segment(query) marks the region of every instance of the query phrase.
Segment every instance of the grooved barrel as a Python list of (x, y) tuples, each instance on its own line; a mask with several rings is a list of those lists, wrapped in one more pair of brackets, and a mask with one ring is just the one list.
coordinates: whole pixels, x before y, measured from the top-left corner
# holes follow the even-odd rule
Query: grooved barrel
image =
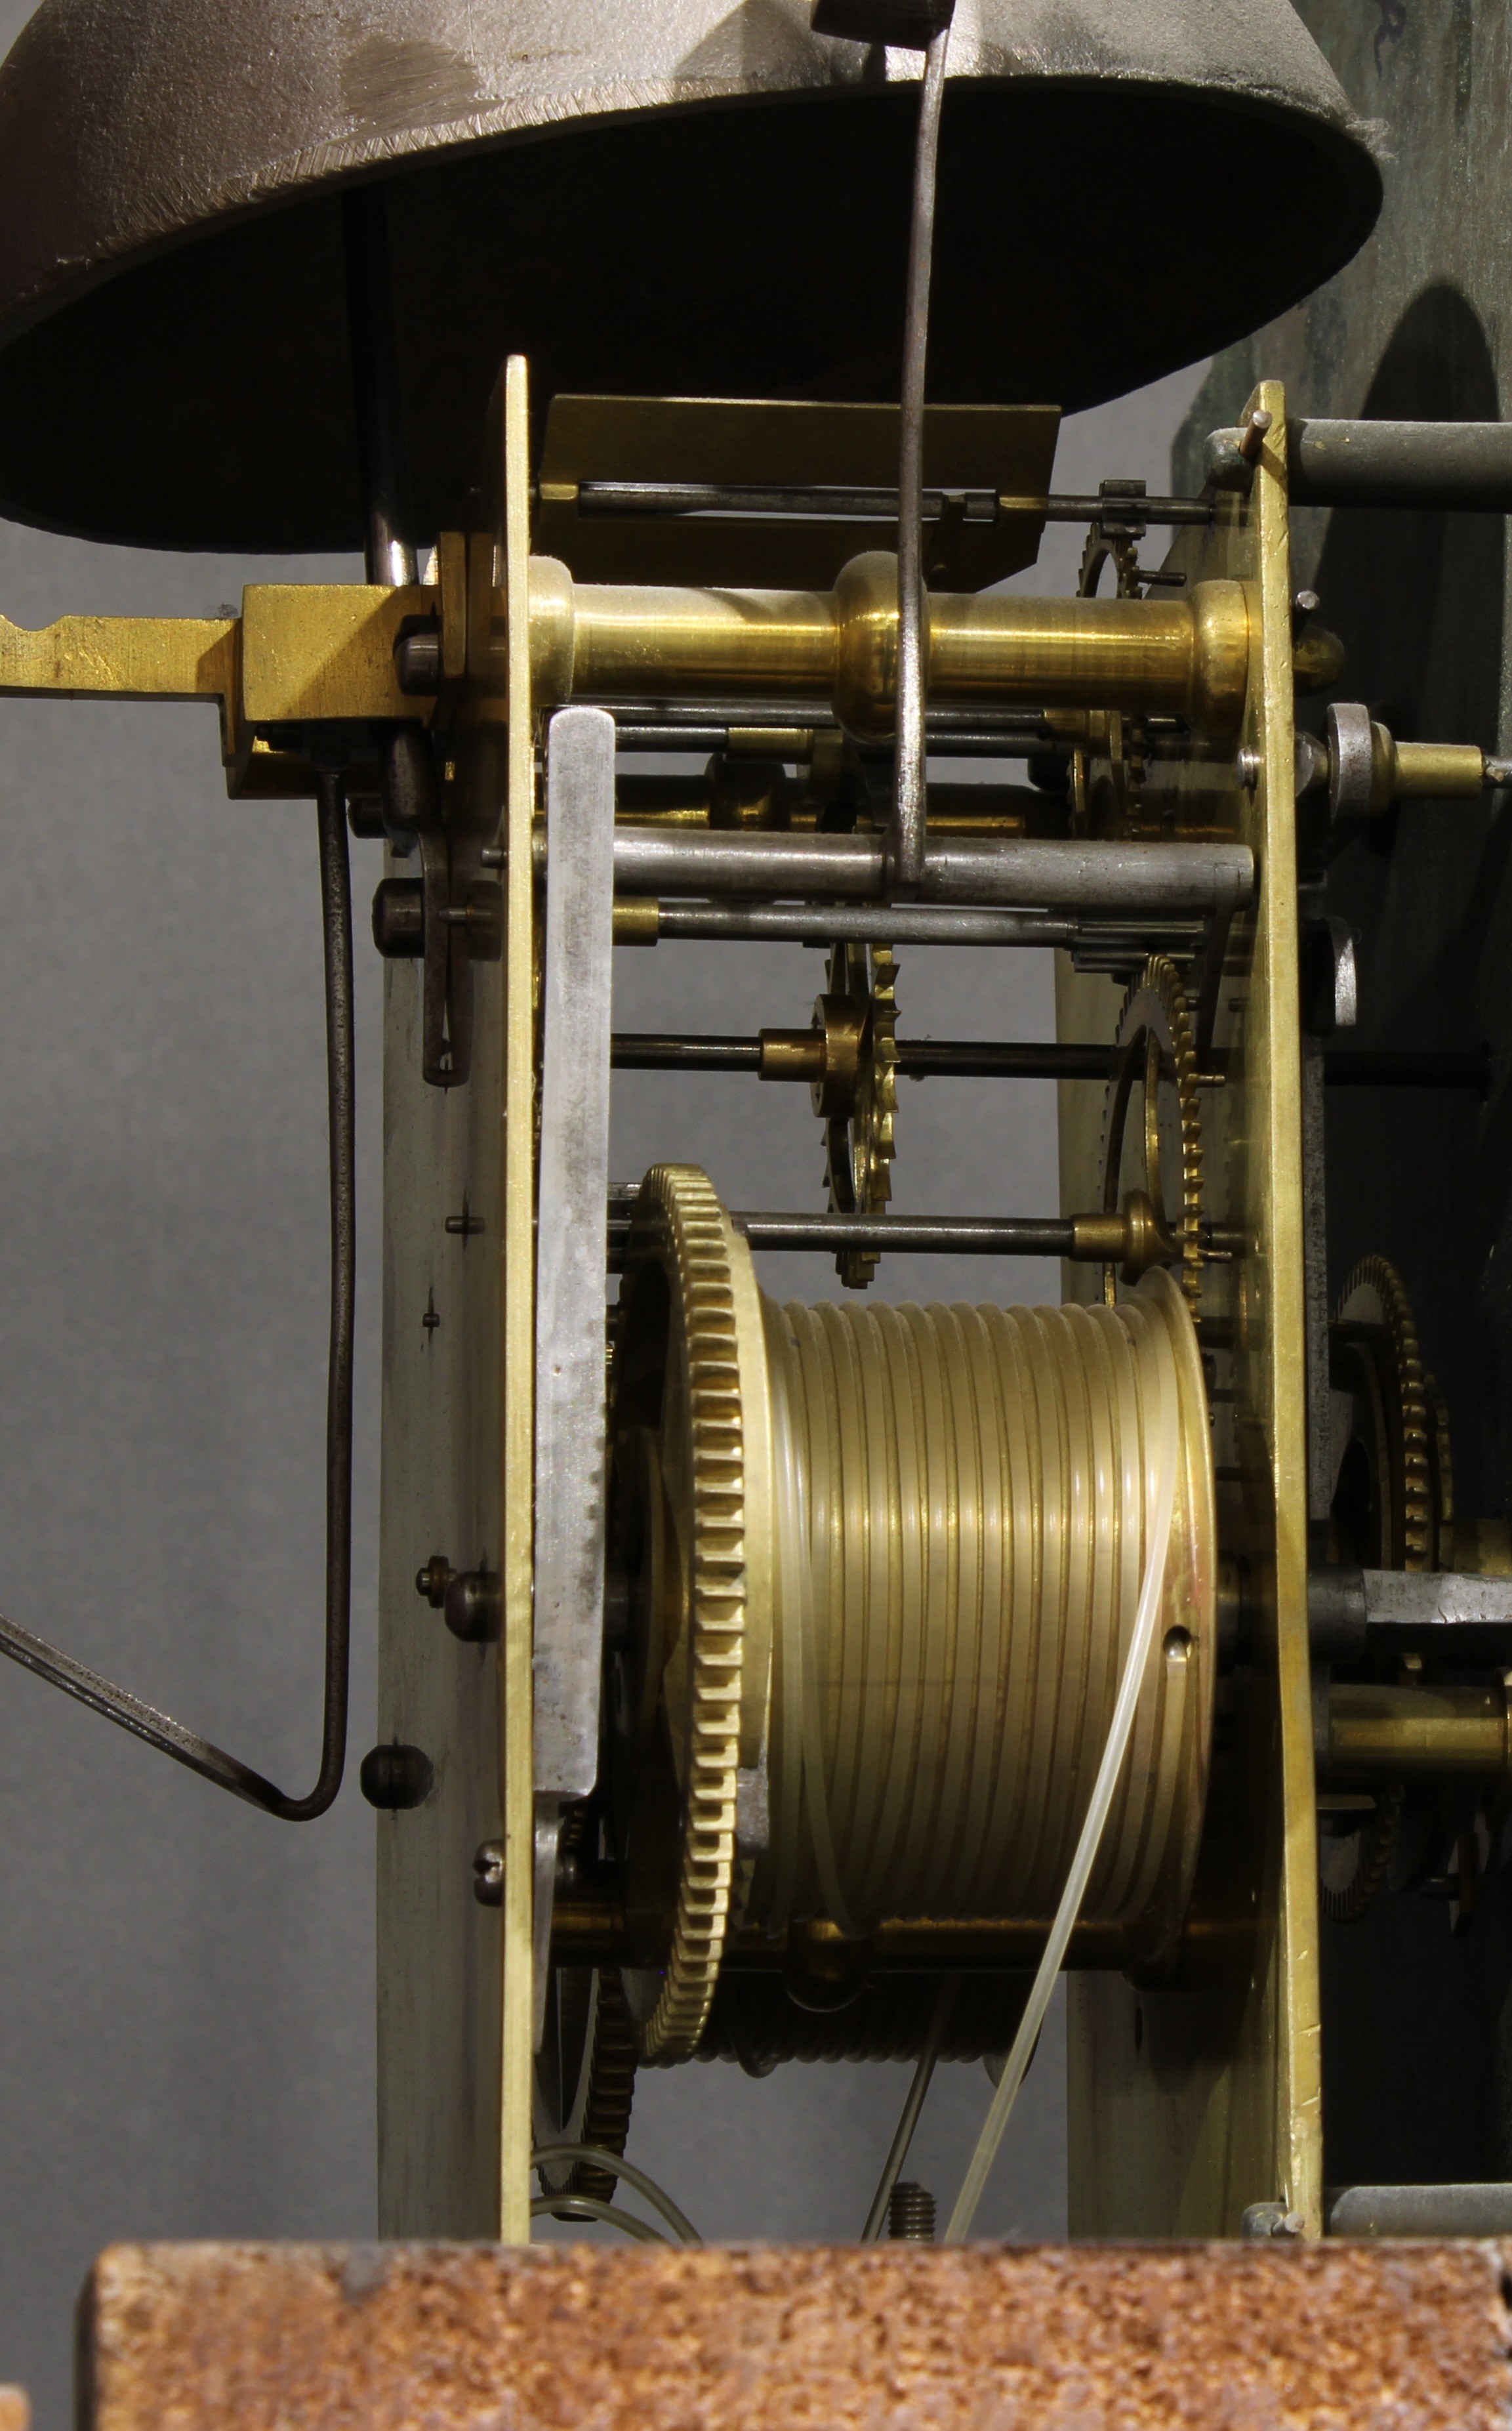
[(1188, 1316), (1163, 1272), (1118, 1308), (765, 1306), (773, 1430), (773, 1619), (770, 1752), (771, 1843), (757, 1866), (747, 1914), (771, 1928), (817, 1914), (859, 1936), (884, 1916), (1034, 1916), (1051, 1912), (1065, 1877), (1106, 1735), (1138, 1601), (1154, 1517), (1153, 1437), (1174, 1403), (1179, 1481), (1161, 1615), (1132, 1744), (1082, 1914), (1165, 1937), (1184, 1904), (1201, 1819), (1212, 1693), (1214, 1548), (1206, 1417)]

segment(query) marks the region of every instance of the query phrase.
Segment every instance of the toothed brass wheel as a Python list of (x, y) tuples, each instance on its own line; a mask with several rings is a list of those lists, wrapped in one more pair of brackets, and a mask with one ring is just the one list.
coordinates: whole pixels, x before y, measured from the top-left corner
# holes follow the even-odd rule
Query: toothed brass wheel
[(1331, 1381), (1338, 1417), (1332, 1523), (1335, 1558), (1366, 1568), (1425, 1570), (1436, 1566), (1439, 1514), (1436, 1509), (1436, 1477), (1440, 1498), (1452, 1473), (1447, 1456), (1447, 1415), (1434, 1414), (1435, 1458), (1430, 1459), (1430, 1409), (1415, 1319), (1400, 1273), (1387, 1259), (1373, 1254), (1359, 1261), (1345, 1287), (1330, 1334)]
[[(1165, 956), (1155, 956), (1126, 995), (1117, 1029), (1117, 1061), (1105, 1106), (1102, 1155), (1102, 1206), (1108, 1214), (1121, 1211), (1131, 1190), (1147, 1195), (1158, 1228), (1171, 1242), (1170, 1264), (1189, 1304), (1195, 1305), (1201, 1295), (1203, 1155), (1194, 1032), (1184, 991), (1174, 964)], [(1105, 1271), (1105, 1299), (1111, 1303), (1116, 1295), (1113, 1268)]]
[[(896, 1307), (856, 1302), (778, 1306), (756, 1294), (750, 1258), (700, 1172), (660, 1167), (641, 1186), (630, 1236), (617, 1363), (611, 1498), (610, 1842), (635, 1967), (624, 1974), (642, 2061), (686, 2058), (703, 2038), (728, 1936), (757, 1958), (783, 1944), (786, 1991), (804, 2012), (846, 2006), (889, 1919), (1041, 1920), (1053, 1912), (1079, 1834), (1159, 1532), (1162, 1602), (1139, 1690), (1136, 1731), (1080, 1912), (1150, 1964), (1172, 1946), (1196, 1863), (1208, 1767), (1216, 1666), (1216, 1548), (1211, 1444), (1201, 1359), (1189, 1307), (1169, 1272), (1153, 1271), (1115, 1308)], [(1174, 1498), (1155, 1508), (1162, 1473)]]
[[(815, 1107), (825, 1122), (825, 1183), (830, 1211), (857, 1216), (883, 1213), (890, 1200), (896, 1111), (896, 962), (888, 945), (839, 944), (833, 949), (827, 970), (826, 992), (816, 1006), (815, 1022), (830, 1036), (844, 1027), (854, 1035), (854, 1062), (840, 1084), (815, 1083)], [(877, 1270), (879, 1252), (847, 1249), (837, 1255), (837, 1274), (849, 1288), (864, 1288)]]
[[(1330, 1333), (1330, 1375), (1334, 1427), (1335, 1481), (1330, 1518), (1330, 1559), (1365, 1568), (1423, 1571), (1441, 1566), (1453, 1528), (1453, 1464), (1447, 1405), (1422, 1366), (1415, 1318), (1402, 1277), (1390, 1261), (1372, 1254), (1361, 1260), (1347, 1281)], [(1395, 1851), (1404, 1794), (1401, 1784), (1384, 1786), (1369, 1818), (1353, 1833), (1325, 1835), (1320, 1847), (1320, 1893), (1323, 1915), (1337, 1923), (1354, 1923), (1371, 1907)]]
[(644, 1882), (675, 1882), (664, 1966), (623, 1973), (641, 2060), (669, 2062), (690, 2055), (705, 2029), (739, 1886), (737, 1830), (739, 1776), (759, 1763), (770, 1635), (770, 1431), (760, 1304), (750, 1253), (701, 1170), (671, 1165), (652, 1168), (637, 1199), (622, 1289), (612, 1425), (618, 1509), (615, 1551), (626, 1573), (630, 1628), (610, 1680), (615, 1802), (631, 1910)]
[[(634, 2033), (617, 1968), (554, 1967), (548, 1982), (541, 2041), (536, 2056), (533, 2104), (534, 2141), (538, 2146), (580, 2143), (623, 2154), (627, 2136), (633, 2101), (636, 2060)], [(618, 2180), (598, 2163), (564, 2163), (544, 2165), (538, 2171), (543, 2193), (580, 2194), (608, 2201)], [(602, 1821), (594, 1804), (579, 1803), (567, 1808), (559, 1841), (559, 1859), (570, 1866), (601, 1858)]]
[[(548, 1988), (544, 2032), (536, 2065), (534, 2124), (536, 2144), (583, 2143), (623, 2154), (630, 2124), (637, 2056), (635, 2036), (618, 1969), (554, 1968)], [(563, 2163), (543, 2165), (539, 2172), (543, 2193), (578, 2194), (610, 2201), (618, 2180), (599, 2163)]]

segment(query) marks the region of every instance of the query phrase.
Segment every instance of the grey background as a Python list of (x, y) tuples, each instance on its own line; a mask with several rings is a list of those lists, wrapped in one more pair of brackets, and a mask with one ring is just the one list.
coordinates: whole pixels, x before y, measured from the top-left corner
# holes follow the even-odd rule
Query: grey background
[[(0, 730), (0, 1607), (291, 1786), (307, 1786), (317, 1756), (326, 1267), (323, 1039), (314, 821), (310, 807), (226, 804), (208, 711), (11, 702)], [(330, 1818), (294, 1829), (232, 1802), (8, 1666), (0, 1677), (0, 2372), (29, 2387), (42, 2431), (68, 2420), (71, 2307), (93, 2253), (121, 2237), (370, 2237), (374, 2221), (372, 1816), (356, 1790), (355, 1762), (372, 1739), (377, 1428), (379, 974), (359, 917), (378, 871), (375, 847), (357, 846), (360, 1205), (353, 1778)], [(630, 2145), (712, 2236), (854, 2235), (886, 2147), (906, 2071), (789, 2069), (758, 2085), (728, 2068), (693, 2068), (644, 2081)], [(616, 1165), (630, 1176), (656, 1155), (700, 1156), (736, 1203), (816, 1203), (820, 1149), (803, 1093), (636, 1077), (621, 1088)], [(936, 1081), (905, 1090), (895, 1204), (1038, 1212), (1055, 1201), (1053, 1104), (1047, 1088), (1003, 1096)], [(210, 612), (272, 566), (101, 549), (0, 525), (0, 611), (29, 625), (68, 611)], [(815, 955), (669, 948), (619, 958), (620, 1024), (728, 1027), (803, 1020), (820, 981)], [(912, 955), (903, 964), (904, 1024), (917, 1031), (1032, 1036), (1052, 1027), (1046, 958)], [(1063, 2042), (1057, 2009), (1027, 2087), (984, 2225), (1050, 2236), (1065, 2229)], [(1057, 478), (1078, 488), (1111, 471), (1165, 482), (1167, 444), (1199, 377), (1194, 372), (1067, 428)], [(917, 2172), (948, 2197), (989, 2092), (980, 2070), (943, 2071), (916, 2151)], [(900, 1260), (888, 1293), (1055, 1296), (1055, 1274), (980, 1265), (946, 1275)], [(788, 1260), (768, 1285), (803, 1296), (835, 1287), (820, 1261)], [(1040, 578), (1068, 588), (1075, 548), (1061, 535)], [(29, 11), (0, 0), (0, 44)]]

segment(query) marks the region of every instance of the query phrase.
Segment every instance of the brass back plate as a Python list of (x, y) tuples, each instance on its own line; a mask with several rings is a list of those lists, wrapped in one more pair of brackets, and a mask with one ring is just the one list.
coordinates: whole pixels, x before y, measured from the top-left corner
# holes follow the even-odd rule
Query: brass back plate
[[(1210, 1058), (1227, 1075), (1224, 1088), (1204, 1092), (1205, 1216), (1242, 1240), (1242, 1255), (1205, 1268), (1199, 1324), (1209, 1362), (1221, 1547), (1245, 1559), (1264, 1618), (1254, 1660), (1224, 1684), (1205, 1845), (1177, 1976), (1167, 1987), (1138, 1986), (1114, 1975), (1081, 1975), (1071, 1984), (1071, 2234), (1234, 2236), (1249, 2203), (1280, 2200), (1321, 2231), (1321, 2188), (1316, 1841), (1305, 1598), (1305, 1468), (1300, 1048), (1285, 398), (1279, 383), (1263, 383), (1249, 401), (1274, 416), (1250, 499), (1223, 498), (1211, 529), (1182, 534), (1169, 561), (1189, 582), (1222, 575), (1245, 583), (1257, 641), (1240, 744), (1258, 756), (1258, 783), (1242, 788), (1232, 762), (1183, 765), (1173, 808), (1176, 832), (1234, 833), (1254, 847), (1262, 880), (1257, 904), (1230, 932)], [(1092, 1092), (1061, 1084), (1061, 1204), (1085, 1207), (1097, 1178), (1101, 1110)], [(1059, 1036), (1072, 1041), (1110, 1041), (1122, 994), (1107, 979), (1074, 976), (1067, 964), (1057, 975)], [(1088, 1297), (1097, 1286), (1091, 1270), (1067, 1269), (1068, 1293)]]

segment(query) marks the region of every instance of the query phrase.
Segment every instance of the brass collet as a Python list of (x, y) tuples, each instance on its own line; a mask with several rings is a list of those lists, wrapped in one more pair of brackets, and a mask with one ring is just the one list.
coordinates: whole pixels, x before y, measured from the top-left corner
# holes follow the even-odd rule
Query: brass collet
[[(577, 584), (557, 560), (530, 561), (532, 679), (538, 702), (643, 698), (826, 700), (845, 730), (863, 742), (890, 739), (895, 718), (897, 561), (889, 552), (869, 552), (849, 562), (830, 594)], [(1179, 715), (1203, 735), (1230, 735), (1242, 717), (1249, 670), (1249, 612), (1242, 584), (1221, 580), (1199, 583), (1180, 598), (1036, 598), (1015, 595), (931, 594), (927, 632), (929, 698), (939, 705), (1110, 710)]]
[(760, 1031), (760, 1077), (764, 1080), (804, 1081), (809, 1083), (814, 1113), (824, 1119), (849, 1118), (856, 1107), (867, 1014), (866, 1002), (841, 994), (823, 994), (816, 1000), (812, 1024), (806, 1031), (767, 1029)]
[(1116, 1265), (1124, 1283), (1135, 1283), (1155, 1266), (1171, 1263), (1179, 1247), (1145, 1192), (1134, 1190), (1125, 1195), (1122, 1210), (1072, 1216), (1072, 1258), (1075, 1261)]

